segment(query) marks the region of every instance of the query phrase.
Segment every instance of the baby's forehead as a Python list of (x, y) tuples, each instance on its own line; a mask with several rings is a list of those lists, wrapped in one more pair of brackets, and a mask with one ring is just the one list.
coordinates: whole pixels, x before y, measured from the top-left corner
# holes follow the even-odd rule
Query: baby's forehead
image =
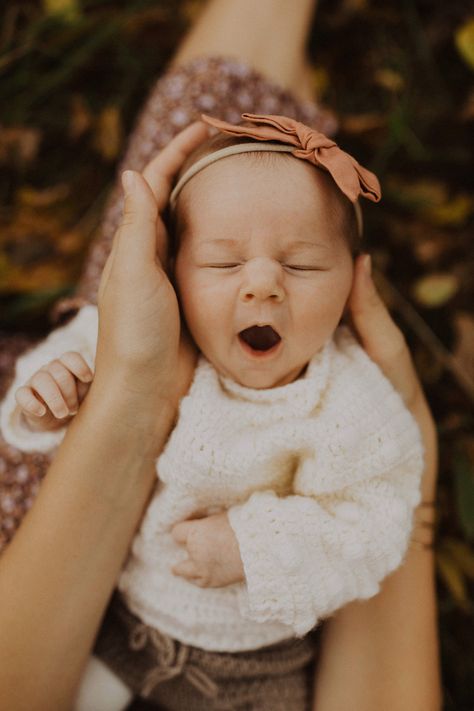
[(271, 230), (282, 235), (304, 236), (309, 240), (314, 232), (329, 232), (337, 205), (337, 189), (330, 176), (306, 162), (287, 154), (261, 152), (237, 155), (217, 161), (194, 176), (184, 187), (178, 199), (177, 212), (180, 234), (201, 238), (206, 235), (221, 237), (223, 230), (237, 240), (242, 231), (247, 231), (251, 225)]

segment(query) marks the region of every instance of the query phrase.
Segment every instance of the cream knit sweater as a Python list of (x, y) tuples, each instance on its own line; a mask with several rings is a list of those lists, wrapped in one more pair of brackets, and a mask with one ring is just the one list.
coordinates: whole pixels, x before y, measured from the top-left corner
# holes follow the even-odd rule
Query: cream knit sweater
[[(350, 601), (375, 596), (383, 578), (400, 565), (408, 544), (414, 508), (419, 501), (423, 458), (419, 430), (398, 394), (345, 328), (339, 328), (334, 337), (310, 362), (304, 375), (293, 383), (272, 389), (253, 390), (219, 375), (206, 359), (201, 356), (190, 391), (181, 401), (178, 422), (157, 464), (159, 481), (117, 585), (131, 610), (145, 622), (185, 643), (216, 651), (245, 651), (308, 632), (317, 622)], [(195, 514), (211, 513), (226, 509), (237, 537), (247, 582), (222, 588), (202, 589), (170, 573), (171, 566), (187, 556), (169, 535), (171, 525)], [(46, 362), (68, 350), (78, 350), (92, 366), (97, 338), (97, 310), (89, 305), (64, 327), (51, 334), (46, 341), (19, 359), (15, 379), (1, 410), (1, 424), (6, 440), (24, 450), (48, 450), (59, 444), (65, 432), (33, 433), (13, 418), (14, 390)]]

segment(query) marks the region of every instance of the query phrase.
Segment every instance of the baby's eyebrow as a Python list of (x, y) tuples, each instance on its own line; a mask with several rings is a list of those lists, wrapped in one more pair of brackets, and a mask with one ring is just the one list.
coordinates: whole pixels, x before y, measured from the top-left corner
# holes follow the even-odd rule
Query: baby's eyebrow
[(206, 240), (201, 242), (201, 245), (219, 244), (226, 245), (235, 246), (239, 244), (237, 240), (229, 238), (214, 238), (216, 239)]
[[(327, 244), (304, 240), (298, 240), (288, 244), (285, 248), (285, 251), (292, 251), (304, 247), (308, 247), (318, 249), (322, 248), (326, 249), (330, 248)], [(201, 242), (201, 245), (218, 245), (220, 244), (226, 246), (237, 246), (242, 245), (240, 241), (230, 238), (216, 238)]]
[(305, 247), (320, 249), (320, 248), (327, 249), (331, 246), (328, 244), (318, 242), (303, 240), (298, 240), (293, 242), (292, 242), (287, 246), (287, 250), (289, 251), (300, 248)]

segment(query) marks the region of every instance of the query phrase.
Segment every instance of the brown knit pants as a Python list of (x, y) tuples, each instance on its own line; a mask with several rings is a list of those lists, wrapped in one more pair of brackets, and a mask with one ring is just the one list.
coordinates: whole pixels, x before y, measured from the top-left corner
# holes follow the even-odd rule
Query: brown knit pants
[(250, 652), (232, 653), (209, 652), (180, 643), (144, 624), (125, 607), (119, 597), (115, 595), (106, 616), (94, 652), (106, 664), (120, 677), (134, 693), (164, 711), (309, 711), (318, 633), (308, 635), (302, 639), (294, 639)]

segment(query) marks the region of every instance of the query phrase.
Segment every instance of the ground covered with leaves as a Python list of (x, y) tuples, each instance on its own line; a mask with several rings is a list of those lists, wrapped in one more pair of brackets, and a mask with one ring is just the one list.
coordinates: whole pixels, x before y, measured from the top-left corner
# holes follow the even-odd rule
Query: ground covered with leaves
[[(441, 453), (437, 550), (437, 561), (445, 702), (448, 711), (468, 711), (474, 707), (474, 662), (472, 584), (474, 577), (474, 444), (472, 406), (474, 398), (474, 345), (472, 228), (474, 220), (473, 171), (474, 83), (474, 14), (469, 2), (434, 0), (322, 0), (310, 41), (315, 96), (335, 111), (340, 123), (339, 142), (380, 176), (384, 194), (383, 205), (367, 209), (367, 246), (372, 252), (383, 293), (408, 338), (438, 425)], [(72, 292), (98, 221), (124, 142), (144, 97), (202, 4), (201, 0), (8, 0), (0, 10), (0, 330), (37, 332), (48, 328), (47, 312), (58, 297)]]

